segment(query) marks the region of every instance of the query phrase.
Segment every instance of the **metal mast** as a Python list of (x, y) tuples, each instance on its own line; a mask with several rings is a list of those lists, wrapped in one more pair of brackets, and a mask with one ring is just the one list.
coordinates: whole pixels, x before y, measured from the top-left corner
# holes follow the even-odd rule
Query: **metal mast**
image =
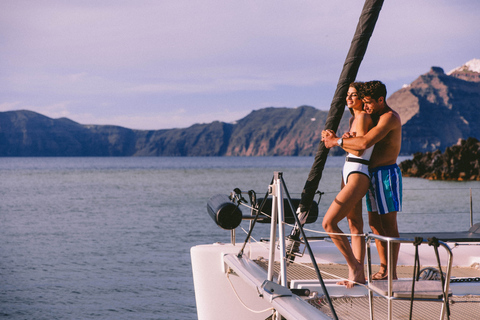
[[(366, 0), (348, 53), (346, 58), (344, 64), (331, 105), (324, 128), (334, 130), (336, 133), (345, 108), (345, 101), (348, 88), (350, 83), (355, 81), (361, 62), (364, 56), (384, 1), (382, 0)], [(300, 206), (300, 210), (304, 212), (309, 210), (320, 181), (329, 151), (325, 146), (323, 142), (320, 142), (315, 158), (302, 192)]]

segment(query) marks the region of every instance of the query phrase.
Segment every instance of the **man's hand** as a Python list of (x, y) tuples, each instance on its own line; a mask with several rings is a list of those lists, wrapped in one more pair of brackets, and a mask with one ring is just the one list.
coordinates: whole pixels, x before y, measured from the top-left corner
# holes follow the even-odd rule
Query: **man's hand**
[(322, 136), (321, 142), (322, 140), (327, 148), (329, 149), (333, 147), (337, 146), (337, 142), (339, 138), (336, 135), (333, 131), (329, 129), (330, 130), (323, 130), (321, 134)]
[(342, 136), (342, 138), (349, 138), (356, 137), (356, 132), (345, 132)]

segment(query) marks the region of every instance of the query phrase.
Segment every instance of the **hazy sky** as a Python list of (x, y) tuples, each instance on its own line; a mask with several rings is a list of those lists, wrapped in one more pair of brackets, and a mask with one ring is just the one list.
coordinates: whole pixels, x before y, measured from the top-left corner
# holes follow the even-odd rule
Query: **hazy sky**
[[(27, 109), (55, 118), (66, 117), (83, 124), (112, 124), (137, 129), (159, 129), (190, 126), (195, 123), (207, 123), (216, 120), (228, 122), (242, 118), (253, 110), (268, 107), (295, 107), (307, 104), (319, 109), (328, 109), (364, 2), (359, 0), (58, 0), (1, 0), (0, 8), (0, 111)], [(385, 82), (390, 94), (428, 71), (431, 66), (440, 66), (447, 72), (474, 58), (480, 58), (480, 0), (386, 0), (357, 79), (362, 80), (378, 79)]]

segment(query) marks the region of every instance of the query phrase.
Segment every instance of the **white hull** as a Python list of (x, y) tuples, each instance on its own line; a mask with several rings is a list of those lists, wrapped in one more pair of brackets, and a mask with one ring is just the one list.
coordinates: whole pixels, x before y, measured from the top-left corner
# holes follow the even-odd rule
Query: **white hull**
[[(242, 258), (236, 257), (241, 248), (241, 244), (218, 244), (194, 246), (191, 250), (192, 265), (198, 316), (198, 319), (265, 319), (272, 314), (272, 307), (287, 319), (331, 319), (323, 313), (312, 306), (296, 295), (291, 295), (289, 291), (282, 292), (282, 288), (275, 288), (276, 292), (273, 295), (263, 287), (267, 278), (267, 272), (253, 261), (269, 257), (269, 243), (255, 243), (247, 246)], [(318, 264), (346, 264), (335, 245), (329, 241), (319, 240), (309, 242)], [(473, 269), (480, 264), (480, 246), (455, 245), (450, 243), (454, 255), (453, 268), (466, 267)], [(324, 280), (330, 297), (343, 296), (364, 296), (368, 294), (367, 287), (356, 285), (353, 289), (347, 289), (343, 286), (336, 284), (337, 280)], [(480, 284), (476, 282), (456, 282), (449, 285), (453, 295), (480, 295)], [(323, 291), (317, 278), (299, 280), (291, 279), (290, 284), (290, 289), (307, 288), (322, 295)], [(398, 266), (412, 266), (414, 259), (414, 246), (402, 243)], [(432, 247), (424, 245), (419, 247), (422, 266), (437, 266), (437, 261)], [(372, 265), (379, 264), (376, 248), (372, 244)], [(295, 263), (310, 262), (308, 257), (297, 257)], [(441, 261), (447, 261), (447, 255), (440, 249)], [(275, 296), (278, 292), (287, 294), (287, 296)], [(275, 260), (278, 261), (278, 249)], [(267, 287), (274, 284), (266, 283)]]

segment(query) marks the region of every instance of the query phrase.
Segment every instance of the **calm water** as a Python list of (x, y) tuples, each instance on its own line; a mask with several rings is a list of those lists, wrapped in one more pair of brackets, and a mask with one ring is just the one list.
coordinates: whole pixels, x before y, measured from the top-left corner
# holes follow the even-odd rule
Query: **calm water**
[[(190, 246), (220, 241), (229, 243), (230, 233), (215, 226), (206, 212), (206, 203), (209, 197), (218, 193), (228, 194), (235, 186), (245, 191), (252, 189), (263, 195), (275, 171), (283, 171), (288, 190), (294, 197), (301, 191), (313, 159), (309, 157), (256, 158), (0, 158), (0, 316), (10, 319), (196, 319), (195, 301), (189, 254)], [(480, 183), (439, 182), (404, 178), (404, 212), (399, 215), (400, 231), (461, 231), (469, 228), (469, 188), (473, 188), (475, 222), (480, 222)], [(325, 194), (320, 204), (320, 215), (324, 213), (339, 189), (342, 158), (330, 158), (319, 187)], [(321, 230), (321, 218), (308, 228)], [(237, 241), (243, 239), (243, 235), (237, 234)]]

